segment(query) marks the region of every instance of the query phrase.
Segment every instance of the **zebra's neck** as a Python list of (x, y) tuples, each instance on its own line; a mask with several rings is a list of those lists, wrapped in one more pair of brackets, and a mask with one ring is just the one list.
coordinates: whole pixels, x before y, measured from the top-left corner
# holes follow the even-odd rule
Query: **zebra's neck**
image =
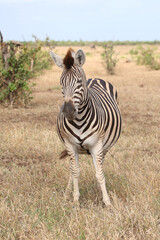
[(83, 94), (84, 98), (83, 101), (81, 103), (78, 107), (78, 114), (80, 114), (87, 109), (89, 101), (88, 87), (87, 89), (87, 86), (84, 90), (84, 96)]

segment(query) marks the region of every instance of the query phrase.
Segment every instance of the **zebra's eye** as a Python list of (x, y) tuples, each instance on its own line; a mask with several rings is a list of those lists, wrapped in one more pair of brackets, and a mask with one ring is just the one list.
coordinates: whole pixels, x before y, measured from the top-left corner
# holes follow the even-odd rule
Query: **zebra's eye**
[(82, 83), (82, 79), (78, 79), (77, 82), (78, 84)]

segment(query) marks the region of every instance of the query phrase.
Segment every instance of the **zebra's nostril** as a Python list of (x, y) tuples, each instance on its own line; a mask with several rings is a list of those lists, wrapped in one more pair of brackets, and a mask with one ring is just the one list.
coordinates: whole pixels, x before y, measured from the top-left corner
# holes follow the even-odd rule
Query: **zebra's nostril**
[(73, 114), (77, 111), (75, 110), (77, 109), (73, 108), (68, 111), (70, 114)]

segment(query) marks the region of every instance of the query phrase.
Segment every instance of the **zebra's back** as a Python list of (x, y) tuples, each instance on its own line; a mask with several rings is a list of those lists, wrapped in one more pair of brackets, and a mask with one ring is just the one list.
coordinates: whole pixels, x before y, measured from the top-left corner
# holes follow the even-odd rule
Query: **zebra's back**
[(90, 92), (92, 96), (92, 100), (94, 103), (95, 109), (97, 109), (97, 115), (96, 113), (97, 121), (101, 126), (101, 134), (103, 145), (103, 149), (104, 155), (108, 150), (108, 149), (114, 145), (118, 139), (120, 135), (121, 131), (121, 116), (120, 111), (118, 107), (118, 95), (116, 90), (111, 83), (110, 83), (98, 78), (94, 78), (96, 79), (89, 79), (87, 83), (87, 87), (89, 88), (89, 92)]
[(97, 78), (91, 79), (93, 78), (89, 79), (88, 79), (87, 83), (87, 87), (89, 88), (93, 88), (97, 86), (100, 88), (98, 89), (105, 89), (112, 98), (118, 103), (118, 95), (117, 91), (110, 82), (107, 81), (107, 82), (102, 79)]

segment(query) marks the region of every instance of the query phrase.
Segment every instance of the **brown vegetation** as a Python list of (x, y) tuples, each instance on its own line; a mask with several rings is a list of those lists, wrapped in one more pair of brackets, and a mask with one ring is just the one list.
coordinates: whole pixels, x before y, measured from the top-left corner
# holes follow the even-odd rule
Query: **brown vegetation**
[[(107, 210), (102, 204), (101, 194), (96, 181), (93, 165), (90, 156), (81, 156), (80, 161), (81, 172), (80, 177), (80, 210), (73, 208), (72, 197), (70, 202), (65, 201), (63, 195), (69, 176), (68, 160), (59, 160), (58, 156), (63, 148), (56, 133), (56, 117), (63, 100), (59, 83), (60, 71), (56, 66), (35, 79), (37, 85), (34, 90), (32, 107), (26, 108), (0, 108), (0, 235), (0, 239), (32, 239), (36, 240), (65, 239), (110, 240), (129, 239), (156, 240), (160, 239), (160, 157), (159, 139), (160, 113), (159, 109), (160, 97), (160, 72), (148, 69), (143, 66), (138, 66), (133, 62), (125, 63), (129, 56), (127, 52), (133, 47), (122, 46), (115, 48), (119, 55), (119, 62), (117, 63), (115, 75), (108, 76), (101, 55), (103, 49), (99, 47), (92, 49), (88, 47), (83, 48), (84, 52), (89, 52), (84, 69), (88, 78), (93, 77), (98, 77), (109, 81), (115, 85), (119, 94), (119, 103), (122, 114), (123, 122), (122, 135), (118, 142), (105, 157), (104, 170), (106, 178), (106, 185), (113, 204), (111, 211)], [(58, 46), (55, 50), (59, 55), (63, 56), (68, 48)]]

